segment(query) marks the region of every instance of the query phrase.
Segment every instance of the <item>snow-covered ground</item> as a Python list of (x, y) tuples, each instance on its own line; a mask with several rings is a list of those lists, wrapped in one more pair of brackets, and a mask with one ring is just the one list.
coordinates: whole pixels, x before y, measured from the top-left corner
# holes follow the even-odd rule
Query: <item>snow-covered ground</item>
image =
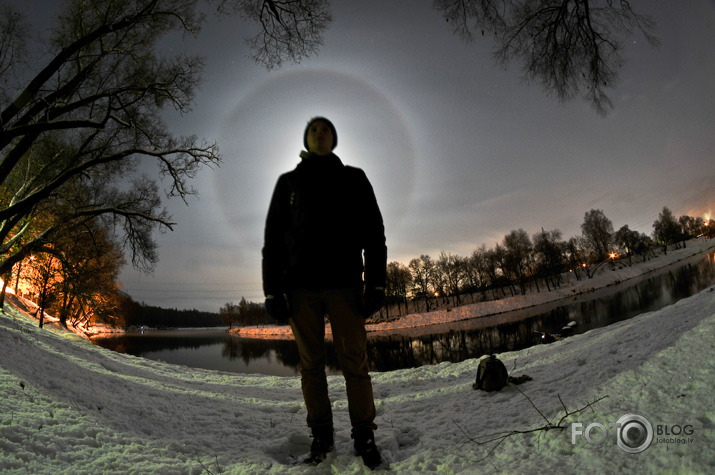
[[(715, 378), (715, 291), (711, 288), (668, 307), (557, 342), (499, 355), (513, 376), (529, 375), (533, 380), (492, 393), (472, 390), (478, 360), (372, 374), (378, 412), (376, 440), (392, 470), (398, 473), (530, 473), (555, 471), (570, 473), (714, 473), (715, 467), (715, 416), (712, 389)], [(0, 469), (1, 473), (362, 473), (368, 471), (352, 451), (343, 377), (328, 377), (336, 424), (336, 450), (317, 470), (294, 462), (310, 448), (299, 378), (235, 374), (182, 367), (117, 353), (95, 346), (83, 337), (48, 326), (42, 330), (20, 310), (8, 307), (0, 317)], [(628, 453), (615, 443), (630, 439), (614, 430), (618, 420), (634, 427), (639, 419), (628, 414), (646, 417), (653, 438), (649, 446), (637, 454)], [(477, 443), (507, 431), (526, 431), (481, 445)], [(572, 414), (562, 422), (563, 429), (528, 431), (558, 424), (567, 409)], [(689, 243), (688, 254), (698, 250)]]

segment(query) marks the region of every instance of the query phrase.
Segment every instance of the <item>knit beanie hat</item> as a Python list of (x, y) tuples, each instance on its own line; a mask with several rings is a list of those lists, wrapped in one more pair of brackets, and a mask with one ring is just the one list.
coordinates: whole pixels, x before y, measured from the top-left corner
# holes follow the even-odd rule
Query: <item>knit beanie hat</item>
[(325, 122), (328, 125), (332, 132), (333, 138), (333, 144), (332, 149), (336, 148), (338, 142), (338, 138), (336, 130), (332, 122), (326, 118), (321, 116), (317, 116), (310, 119), (305, 129), (304, 134), (303, 141), (305, 149), (308, 150), (307, 136), (310, 127), (314, 122), (319, 121)]

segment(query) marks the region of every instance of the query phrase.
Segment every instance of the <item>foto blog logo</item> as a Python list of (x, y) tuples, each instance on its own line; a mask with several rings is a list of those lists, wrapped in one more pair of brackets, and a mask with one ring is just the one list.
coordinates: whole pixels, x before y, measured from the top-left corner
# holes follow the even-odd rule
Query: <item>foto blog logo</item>
[[(653, 426), (645, 417), (635, 414), (627, 414), (620, 418), (617, 422), (608, 424), (611, 430), (610, 433), (613, 438), (613, 444), (617, 446), (626, 453), (635, 454), (642, 452), (648, 448), (653, 441), (654, 433)], [(606, 442), (609, 438), (609, 429), (603, 424), (596, 422), (589, 424), (584, 428), (582, 423), (572, 423), (571, 428), (571, 443), (575, 445), (577, 437), (581, 436), (585, 438), (588, 443), (592, 445), (600, 445)]]

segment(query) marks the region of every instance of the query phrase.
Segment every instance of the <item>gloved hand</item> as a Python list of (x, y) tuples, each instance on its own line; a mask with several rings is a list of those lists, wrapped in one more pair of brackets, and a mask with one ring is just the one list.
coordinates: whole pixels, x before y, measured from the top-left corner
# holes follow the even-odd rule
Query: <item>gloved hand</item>
[(266, 295), (265, 308), (268, 315), (279, 323), (285, 323), (289, 321), (290, 316), (286, 299), (283, 293), (276, 295)]
[(369, 317), (373, 314), (378, 311), (384, 306), (386, 297), (384, 288), (380, 287), (372, 287), (368, 286), (365, 290), (364, 295), (364, 307), (363, 305), (365, 319)]

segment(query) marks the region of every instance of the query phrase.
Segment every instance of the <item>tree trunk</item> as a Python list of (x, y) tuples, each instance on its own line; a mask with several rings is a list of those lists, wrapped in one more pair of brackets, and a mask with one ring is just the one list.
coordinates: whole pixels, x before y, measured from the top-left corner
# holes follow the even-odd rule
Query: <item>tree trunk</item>
[(3, 278), (3, 283), (2, 290), (0, 293), (0, 311), (3, 311), (6, 292), (7, 287), (8, 283), (8, 277), (10, 276), (5, 276), (4, 280)]

